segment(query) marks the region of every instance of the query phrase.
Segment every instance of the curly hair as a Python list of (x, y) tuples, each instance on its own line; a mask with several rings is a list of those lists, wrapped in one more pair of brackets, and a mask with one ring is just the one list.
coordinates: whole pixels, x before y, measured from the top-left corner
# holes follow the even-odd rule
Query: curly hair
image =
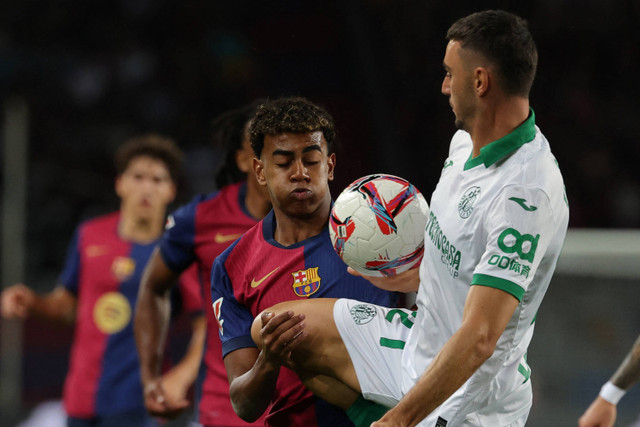
[(525, 20), (509, 12), (498, 10), (488, 10), (475, 13), (460, 19), (449, 28), (446, 36), (447, 40), (459, 41), (462, 47), (479, 53), (497, 66), (500, 85), (506, 94), (528, 97), (536, 72), (538, 55), (535, 43)]
[(182, 169), (182, 165), (184, 154), (172, 139), (156, 134), (151, 133), (132, 138), (128, 140), (119, 147), (116, 152), (114, 161), (117, 175), (122, 175), (134, 158), (145, 156), (161, 161), (165, 164), (174, 183), (178, 182)]
[(332, 149), (332, 144), (336, 136), (334, 121), (330, 114), (323, 108), (302, 97), (286, 97), (273, 100), (269, 100), (258, 107), (256, 114), (250, 126), (249, 131), (251, 145), (255, 155), (259, 158), (264, 147), (264, 139), (266, 135), (273, 136), (285, 133), (301, 134), (321, 131), (326, 141), (329, 153)]

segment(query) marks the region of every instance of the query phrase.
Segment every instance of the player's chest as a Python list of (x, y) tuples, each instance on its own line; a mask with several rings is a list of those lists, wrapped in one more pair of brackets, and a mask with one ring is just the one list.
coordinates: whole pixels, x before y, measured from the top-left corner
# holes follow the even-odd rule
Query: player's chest
[(241, 274), (231, 278), (238, 300), (250, 308), (252, 312), (256, 314), (274, 304), (284, 301), (323, 297), (337, 297), (340, 293), (340, 289), (348, 288), (353, 277), (346, 273), (346, 267), (333, 251), (329, 244), (325, 247), (288, 249), (272, 248), (268, 251), (263, 252), (263, 256), (254, 260)]

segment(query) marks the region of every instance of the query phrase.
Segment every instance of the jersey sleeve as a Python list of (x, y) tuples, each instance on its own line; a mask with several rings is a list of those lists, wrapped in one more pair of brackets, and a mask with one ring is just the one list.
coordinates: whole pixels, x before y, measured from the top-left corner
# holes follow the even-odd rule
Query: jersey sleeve
[(74, 295), (78, 294), (80, 258), (79, 242), (80, 228), (79, 226), (75, 231), (68, 247), (64, 267), (58, 279), (58, 282)]
[(518, 186), (508, 186), (500, 192), (492, 202), (485, 218), (486, 236), (486, 248), (474, 272), (472, 284), (494, 287), (510, 293), (520, 301), (528, 288), (553, 237), (554, 219), (550, 201), (546, 193), (538, 188)]
[(211, 293), (213, 304), (213, 311), (218, 324), (220, 337), (222, 344), (223, 357), (233, 351), (241, 348), (256, 347), (251, 337), (251, 326), (254, 318), (250, 311), (238, 302), (234, 294), (231, 280), (224, 265), (226, 251), (214, 261), (211, 276)]
[(186, 269), (195, 259), (194, 246), (196, 228), (195, 224), (197, 207), (198, 203), (202, 200), (203, 196), (198, 196), (189, 203), (179, 208), (168, 217), (164, 232), (159, 243), (160, 252), (164, 261), (172, 271), (179, 273)]

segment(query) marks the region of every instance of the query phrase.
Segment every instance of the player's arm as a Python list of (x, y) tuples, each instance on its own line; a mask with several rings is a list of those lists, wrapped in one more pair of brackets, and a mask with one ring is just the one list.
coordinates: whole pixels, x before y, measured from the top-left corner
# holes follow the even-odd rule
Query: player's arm
[(189, 405), (183, 401), (175, 403), (169, 401), (165, 395), (162, 385), (161, 368), (163, 350), (170, 319), (170, 291), (176, 282), (177, 276), (165, 263), (158, 247), (156, 248), (145, 268), (141, 282), (135, 311), (134, 326), (134, 331), (140, 362), (142, 384), (145, 397), (145, 405), (151, 414), (172, 417)]
[(206, 333), (206, 318), (202, 315), (197, 315), (192, 321), (192, 332), (190, 341), (185, 354), (181, 360), (171, 369), (162, 376), (161, 383), (166, 399), (174, 405), (187, 405), (190, 403), (186, 398), (189, 389), (196, 379), (200, 368)]
[(595, 399), (579, 420), (579, 427), (609, 427), (614, 425), (617, 415), (617, 410), (616, 406), (619, 400), (623, 396), (626, 391), (640, 380), (640, 336), (639, 336), (628, 354), (609, 381), (602, 389), (599, 396)]
[(224, 361), (230, 386), (230, 395), (233, 408), (240, 418), (248, 422), (252, 422), (256, 420), (262, 415), (269, 405), (275, 389), (281, 366), (304, 336), (302, 323), (304, 315), (295, 315), (291, 312), (284, 312), (273, 318), (273, 314), (264, 316), (263, 321), (264, 326), (261, 335), (263, 341), (261, 351), (254, 347), (247, 347), (230, 352), (224, 357)]
[(63, 286), (58, 286), (52, 291), (43, 295), (38, 294), (28, 287), (23, 284), (17, 284), (3, 290), (1, 296), (1, 309), (2, 317), (7, 318), (25, 319), (31, 315), (45, 319), (52, 320), (68, 324), (72, 324), (75, 319), (77, 299), (75, 295)]
[(493, 354), (497, 341), (505, 329), (519, 302), (515, 297), (501, 290), (485, 286), (475, 285), (469, 291), (464, 309), (462, 325), (446, 343), (415, 385), (396, 406), (387, 412), (381, 420), (371, 425), (376, 427), (390, 425), (414, 426), (418, 423), (449, 397), (470, 378), (473, 373)]

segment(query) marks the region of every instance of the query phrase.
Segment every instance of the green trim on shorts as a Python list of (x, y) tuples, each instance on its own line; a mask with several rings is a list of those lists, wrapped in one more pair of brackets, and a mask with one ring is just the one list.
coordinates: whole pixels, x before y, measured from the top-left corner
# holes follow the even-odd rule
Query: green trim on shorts
[(405, 345), (405, 341), (392, 339), (381, 337), (380, 340), (380, 345), (384, 347), (392, 348), (397, 349), (404, 349)]
[(346, 414), (356, 427), (369, 427), (374, 422), (379, 420), (389, 409), (387, 407), (366, 399), (361, 395), (359, 395), (356, 401), (347, 409)]
[(483, 274), (474, 274), (470, 285), (478, 285), (496, 288), (504, 291), (514, 296), (519, 301), (521, 301), (525, 291), (522, 287), (515, 283), (508, 280)]

